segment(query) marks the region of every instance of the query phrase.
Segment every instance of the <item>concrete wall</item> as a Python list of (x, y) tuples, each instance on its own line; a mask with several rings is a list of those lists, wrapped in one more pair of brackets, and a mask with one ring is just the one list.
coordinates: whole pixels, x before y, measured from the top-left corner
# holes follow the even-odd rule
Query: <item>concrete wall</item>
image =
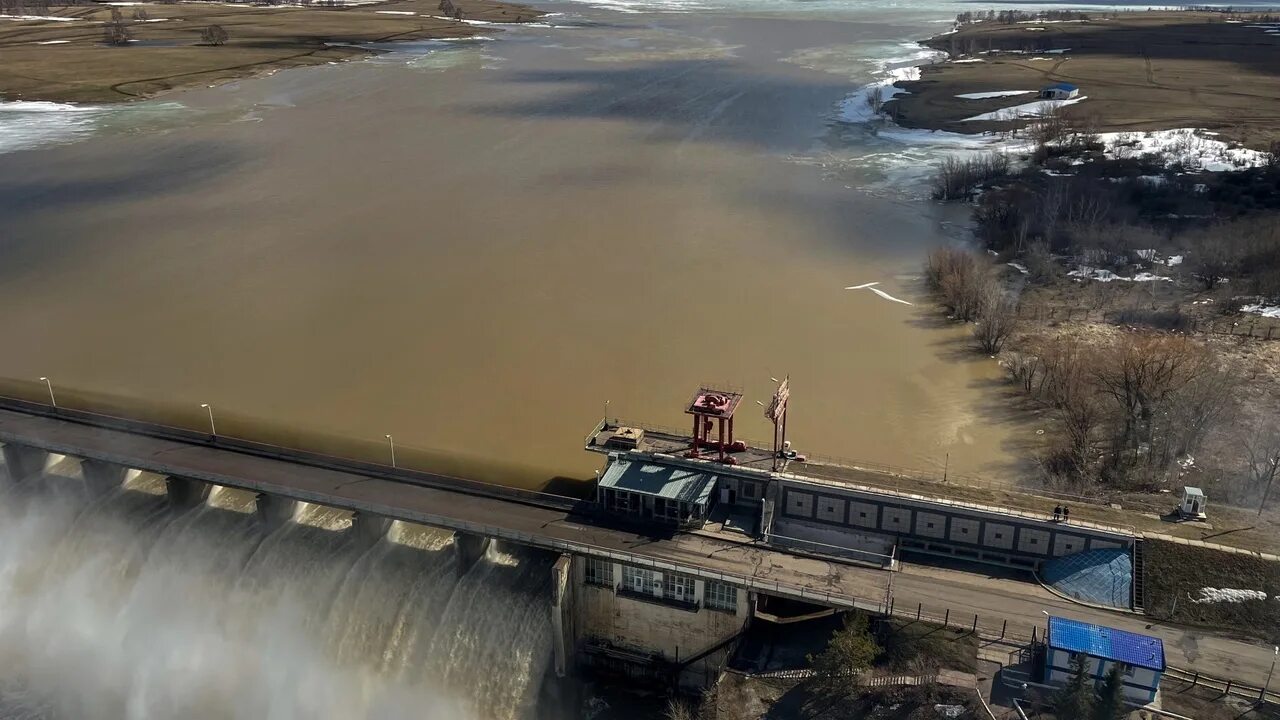
[[(1147, 668), (1134, 667), (1129, 669), (1124, 682), (1124, 694), (1127, 701), (1139, 705), (1144, 705), (1154, 700), (1159, 686), (1161, 674)], [(1058, 686), (1065, 684), (1071, 678), (1070, 663), (1070, 653), (1064, 650), (1051, 648), (1046, 653), (1046, 684)], [(1101, 690), (1114, 662), (1090, 656), (1087, 660), (1088, 671), (1097, 689)]]
[[(744, 588), (736, 588), (736, 610), (732, 612), (706, 607), (707, 580), (694, 579), (694, 594), (691, 602), (679, 603), (630, 591), (623, 585), (623, 563), (612, 563), (613, 575), (611, 584), (594, 584), (587, 581), (587, 559), (579, 557), (573, 563), (578, 641), (580, 658), (590, 666), (595, 650), (610, 648), (632, 652), (638, 660), (652, 658), (656, 667), (682, 663), (736, 636), (745, 628), (751, 613), (750, 595)], [(730, 648), (722, 648), (692, 663), (681, 674), (679, 684), (689, 687), (703, 687), (714, 681), (727, 658)]]
[(894, 542), (892, 537), (880, 533), (860, 531), (853, 528), (826, 523), (794, 519), (787, 517), (776, 517), (767, 540), (772, 546), (810, 553), (835, 556), (891, 568), (893, 562)]
[[(825, 527), (835, 531), (872, 531), (896, 537), (900, 549), (951, 555), (968, 559), (1031, 567), (1045, 559), (1101, 548), (1132, 547), (1132, 537), (1071, 524), (1026, 518), (930, 501), (880, 494), (797, 478), (780, 479), (781, 493), (775, 512), (774, 529), (779, 534), (792, 534), (787, 528), (804, 527), (809, 536), (816, 536), (810, 527)], [(864, 542), (851, 535), (856, 548)], [(850, 543), (828, 540), (833, 545), (846, 545)]]

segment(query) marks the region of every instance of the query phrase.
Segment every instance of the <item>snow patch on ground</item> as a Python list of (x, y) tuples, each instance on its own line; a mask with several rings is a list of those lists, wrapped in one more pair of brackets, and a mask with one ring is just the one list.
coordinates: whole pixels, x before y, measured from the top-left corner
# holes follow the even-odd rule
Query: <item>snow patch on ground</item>
[(1257, 314), (1263, 317), (1274, 318), (1280, 319), (1280, 305), (1266, 305), (1262, 303), (1256, 303), (1240, 307), (1242, 312), (1253, 314)]
[(1093, 280), (1099, 282), (1125, 281), (1130, 282), (1173, 281), (1171, 278), (1160, 276), (1147, 272), (1138, 273), (1132, 277), (1126, 277), (1118, 275), (1112, 271), (1105, 269), (1086, 266), (1081, 266), (1067, 273), (1069, 277)]
[(81, 19), (76, 17), (47, 16), (25, 15), (0, 14), (0, 19), (5, 19), (17, 21), (41, 21), (70, 22)]
[(1267, 600), (1268, 594), (1262, 591), (1244, 589), (1222, 588), (1205, 587), (1200, 589), (1200, 597), (1193, 599), (1192, 602), (1198, 604), (1215, 602), (1238, 603), (1254, 600)]
[(983, 121), (997, 121), (1044, 117), (1059, 108), (1075, 104), (1086, 99), (1086, 95), (1064, 100), (1039, 100), (981, 114), (963, 119), (962, 122)]
[(44, 41), (37, 41), (32, 44), (40, 45), (49, 45), (62, 44), (69, 43), (69, 40), (48, 40)]
[(1036, 92), (1033, 90), (1005, 90), (1001, 91), (994, 91), (958, 94), (954, 96), (963, 99), (971, 99), (978, 100), (983, 99), (998, 98), (1026, 94)]
[(1013, 268), (1023, 275), (1029, 274), (1028, 269), (1023, 265), (1019, 263), (1015, 262), (1009, 262), (1005, 264)]

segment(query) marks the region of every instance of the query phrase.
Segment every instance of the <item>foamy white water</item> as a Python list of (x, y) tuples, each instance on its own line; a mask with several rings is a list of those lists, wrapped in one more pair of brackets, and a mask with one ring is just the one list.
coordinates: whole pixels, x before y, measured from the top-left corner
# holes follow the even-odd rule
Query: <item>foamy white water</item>
[(345, 534), (305, 524), (292, 524), (264, 537), (249, 514), (211, 505), (241, 507), (226, 498), (181, 515), (169, 512), (162, 496), (123, 490), (97, 503), (85, 503), (73, 481), (55, 480), (0, 494), (0, 718), (235, 718), (240, 719), (365, 718), (518, 719), (532, 712), (550, 654), (547, 597), (548, 562), (540, 557), (504, 554), (461, 571), (448, 544), (385, 541), (366, 551), (352, 544)]

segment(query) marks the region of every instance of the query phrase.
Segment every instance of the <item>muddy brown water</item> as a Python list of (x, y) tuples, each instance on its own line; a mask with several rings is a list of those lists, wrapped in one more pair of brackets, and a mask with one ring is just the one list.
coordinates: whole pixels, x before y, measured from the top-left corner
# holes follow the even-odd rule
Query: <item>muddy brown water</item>
[[(49, 375), (58, 387), (127, 398), (139, 411), (198, 428), (206, 421), (199, 403), (210, 403), (228, 418), (226, 433), (353, 437), (375, 452), (389, 432), (406, 454), (412, 446), (439, 451), (455, 471), (531, 486), (552, 476), (589, 477), (599, 461), (580, 450), (583, 437), (608, 406), (613, 416), (684, 427), (683, 404), (699, 382), (730, 382), (747, 392), (738, 434), (763, 439), (771, 432), (754, 400), (768, 400), (771, 375), (792, 377), (790, 436), (799, 451), (990, 476), (1012, 475), (1018, 426), (1000, 409), (996, 363), (967, 351), (967, 330), (939, 323), (917, 280), (923, 250), (958, 235), (965, 213), (858, 187), (857, 171), (829, 172), (833, 107), (869, 76), (784, 60), (801, 55), (852, 57), (924, 32), (907, 20), (733, 15), (631, 15), (569, 6), (576, 28), (522, 28), (493, 42), (427, 46), (365, 62), (301, 70), (164, 99), (187, 107), (179, 122), (135, 132), (119, 126), (93, 132), (79, 142), (0, 156), (0, 338), (0, 375), (31, 381)], [(870, 283), (913, 306), (843, 287)]]

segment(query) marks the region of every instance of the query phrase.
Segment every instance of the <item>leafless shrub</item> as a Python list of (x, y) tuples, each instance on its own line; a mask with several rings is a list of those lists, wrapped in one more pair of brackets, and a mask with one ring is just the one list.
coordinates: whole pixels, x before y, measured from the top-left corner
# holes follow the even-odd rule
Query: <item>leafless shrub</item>
[(981, 311), (983, 300), (995, 282), (990, 263), (984, 258), (966, 250), (948, 247), (936, 249), (929, 254), (926, 265), (926, 280), (955, 318), (964, 321), (971, 321), (977, 319)]
[(1019, 322), (1017, 301), (993, 283), (987, 287), (981, 300), (978, 320), (973, 331), (974, 338), (980, 350), (990, 355), (998, 354), (1018, 328)]
[(228, 34), (225, 29), (216, 24), (205, 27), (201, 33), (202, 42), (208, 45), (215, 46), (220, 46), (225, 44), (228, 39)]

